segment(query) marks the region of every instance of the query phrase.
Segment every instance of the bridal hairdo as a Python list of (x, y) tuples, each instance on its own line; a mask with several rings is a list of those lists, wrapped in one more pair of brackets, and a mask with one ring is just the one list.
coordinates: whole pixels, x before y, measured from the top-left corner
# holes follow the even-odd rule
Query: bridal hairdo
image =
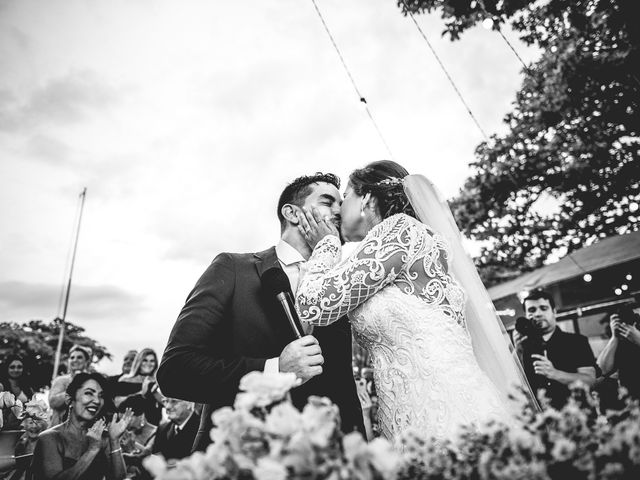
[(355, 170), (350, 176), (349, 180), (355, 193), (361, 197), (368, 193), (376, 200), (379, 213), (383, 219), (399, 213), (404, 213), (413, 217), (418, 218), (404, 190), (402, 179), (409, 175), (408, 171), (398, 163), (388, 160), (382, 160), (373, 162), (360, 169)]

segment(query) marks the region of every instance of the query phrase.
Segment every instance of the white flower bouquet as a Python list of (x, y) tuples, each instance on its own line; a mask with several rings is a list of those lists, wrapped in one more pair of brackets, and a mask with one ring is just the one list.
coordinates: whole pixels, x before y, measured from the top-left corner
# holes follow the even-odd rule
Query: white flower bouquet
[(146, 459), (145, 465), (159, 480), (280, 480), (291, 479), (320, 480), (437, 480), (529, 480), (600, 479), (621, 480), (640, 478), (640, 408), (637, 401), (626, 398), (626, 407), (620, 411), (601, 412), (598, 400), (583, 387), (575, 386), (568, 404), (560, 411), (546, 406), (542, 412), (535, 412), (525, 405), (519, 417), (508, 425), (494, 422), (462, 428), (456, 440), (440, 443), (423, 432), (406, 430), (395, 446), (380, 438), (367, 443), (358, 432), (342, 436), (337, 407), (325, 398), (312, 397), (301, 413), (291, 404), (287, 391), (297, 384), (294, 377), (253, 373), (240, 382), (243, 389), (234, 406), (220, 409), (213, 414), (212, 443), (204, 453), (198, 452), (174, 465), (168, 465), (160, 456)]
[(400, 457), (387, 441), (380, 439), (368, 444), (358, 432), (342, 437), (338, 408), (325, 398), (311, 397), (301, 413), (291, 403), (287, 392), (298, 383), (294, 374), (267, 374), (260, 372), (252, 372), (243, 378), (240, 384), (241, 392), (236, 399), (234, 406), (218, 409), (212, 416), (214, 427), (211, 432), (212, 443), (205, 452), (199, 452), (170, 466), (160, 457), (151, 457), (145, 461), (145, 467), (157, 478), (163, 480), (202, 480), (206, 479), (283, 480), (288, 478), (345, 480), (354, 478), (392, 480), (399, 465)]

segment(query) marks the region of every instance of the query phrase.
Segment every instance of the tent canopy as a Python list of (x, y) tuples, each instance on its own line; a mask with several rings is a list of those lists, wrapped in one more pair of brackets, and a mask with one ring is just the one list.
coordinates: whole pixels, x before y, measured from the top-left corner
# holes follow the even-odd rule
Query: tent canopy
[(640, 258), (640, 231), (603, 239), (594, 244), (573, 252), (557, 262), (524, 274), (517, 278), (490, 288), (489, 293), (493, 301), (527, 290), (544, 287), (594, 271)]

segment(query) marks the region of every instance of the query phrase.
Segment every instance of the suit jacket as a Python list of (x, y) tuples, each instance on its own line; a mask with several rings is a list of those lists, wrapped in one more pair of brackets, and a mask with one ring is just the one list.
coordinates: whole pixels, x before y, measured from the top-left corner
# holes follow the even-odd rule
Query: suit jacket
[[(157, 373), (157, 379), (163, 394), (209, 405), (203, 411), (198, 446), (202, 450), (210, 440), (208, 434), (211, 427), (210, 412), (221, 407), (232, 405), (237, 393), (240, 379), (249, 371), (262, 371), (267, 359), (277, 357), (288, 343), (296, 338), (277, 298), (272, 298), (261, 288), (261, 274), (271, 267), (281, 268), (273, 247), (265, 251), (253, 254), (239, 254), (223, 253), (217, 256), (198, 281), (189, 296), (172, 330)], [(314, 329), (314, 335), (319, 341), (325, 360), (323, 373), (292, 391), (292, 400), (296, 406), (302, 407), (310, 395), (328, 396), (340, 409), (343, 430), (348, 432), (356, 429), (363, 431), (361, 407), (357, 395), (352, 371), (350, 326), (346, 317), (331, 325)]]
[(169, 421), (165, 423), (160, 424), (156, 432), (152, 448), (152, 454), (160, 453), (167, 459), (181, 459), (187, 457), (191, 452), (193, 443), (198, 431), (200, 422), (200, 417), (194, 412), (185, 425), (180, 431), (176, 432), (176, 428), (173, 423)]

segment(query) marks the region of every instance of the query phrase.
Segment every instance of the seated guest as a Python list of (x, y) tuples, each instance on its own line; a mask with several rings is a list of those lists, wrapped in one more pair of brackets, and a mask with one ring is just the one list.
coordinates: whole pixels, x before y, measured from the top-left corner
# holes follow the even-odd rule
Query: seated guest
[(142, 465), (142, 459), (150, 454), (157, 427), (149, 423), (146, 419), (144, 412), (146, 405), (146, 400), (139, 395), (135, 395), (129, 397), (122, 402), (118, 408), (120, 412), (131, 410), (133, 414), (126, 431), (120, 441), (127, 469), (127, 477), (131, 479), (145, 479), (149, 477)]
[(640, 399), (640, 320), (631, 307), (620, 307), (618, 312), (610, 316), (610, 323), (612, 336), (598, 358), (597, 363), (605, 376), (618, 372), (619, 384), (627, 389), (630, 396), (636, 399)]
[(169, 421), (160, 425), (153, 443), (152, 449), (152, 453), (162, 455), (167, 459), (178, 460), (186, 457), (190, 454), (195, 437), (197, 433), (200, 421), (200, 417), (194, 412), (194, 406), (193, 402), (171, 398), (166, 398), (164, 404)]
[(126, 432), (121, 441), (121, 445), (125, 453), (140, 453), (148, 446), (150, 447), (157, 430), (157, 427), (148, 422), (145, 416), (146, 401), (143, 397), (139, 395), (129, 397), (122, 402), (118, 408), (118, 411), (123, 412), (128, 409), (132, 411), (133, 415), (129, 424)]
[(91, 365), (93, 354), (91, 348), (79, 345), (74, 345), (69, 352), (68, 365), (69, 373), (57, 377), (53, 380), (49, 394), (49, 404), (52, 410), (51, 423), (52, 427), (66, 421), (67, 411), (67, 400), (66, 391), (75, 375), (81, 372), (87, 372)]
[[(12, 393), (15, 397), (15, 399), (25, 403), (32, 397), (33, 393), (24, 364), (23, 360), (20, 356), (14, 355), (9, 355), (2, 365), (0, 373), (0, 392), (6, 391)], [(10, 410), (8, 415), (4, 420), (4, 428), (8, 430), (15, 429), (19, 429), (20, 425), (20, 421)]]
[(155, 351), (149, 348), (144, 348), (135, 356), (129, 373), (121, 376), (114, 388), (115, 405), (119, 406), (127, 397), (135, 395), (140, 395), (146, 400), (145, 413), (146, 419), (154, 425), (158, 425), (161, 419), (162, 411), (162, 402), (163, 398), (159, 391), (155, 377), (158, 366), (158, 360)]
[(555, 303), (552, 296), (543, 290), (536, 290), (528, 295), (522, 303), (526, 317), (531, 322), (532, 330), (536, 331), (539, 337), (536, 341), (514, 330), (514, 343), (523, 364), (526, 376), (531, 386), (537, 394), (544, 388), (553, 408), (560, 408), (565, 404), (569, 394), (569, 385), (579, 381), (589, 387), (595, 383), (597, 366), (587, 338), (581, 335), (562, 331), (557, 325)]
[(15, 449), (16, 463), (16, 469), (9, 479), (14, 480), (20, 480), (25, 478), (26, 470), (31, 462), (31, 454), (33, 453), (38, 436), (40, 433), (48, 428), (48, 406), (44, 400), (33, 400), (25, 404), (22, 417), (21, 427), (25, 432), (16, 445)]
[(32, 461), (27, 478), (35, 480), (109, 479), (122, 480), (126, 475), (126, 469), (120, 445), (120, 440), (132, 416), (132, 412), (128, 411), (119, 417), (115, 416), (109, 424), (100, 417), (109, 398), (105, 398), (106, 379), (100, 374), (80, 372), (73, 377), (66, 391), (69, 404), (69, 415), (65, 422), (41, 433), (36, 443)]
[(27, 372), (25, 370), (24, 360), (19, 355), (10, 355), (4, 360), (0, 374), (0, 392), (5, 391), (13, 393), (16, 399), (25, 403), (31, 398), (34, 393), (29, 381)]

